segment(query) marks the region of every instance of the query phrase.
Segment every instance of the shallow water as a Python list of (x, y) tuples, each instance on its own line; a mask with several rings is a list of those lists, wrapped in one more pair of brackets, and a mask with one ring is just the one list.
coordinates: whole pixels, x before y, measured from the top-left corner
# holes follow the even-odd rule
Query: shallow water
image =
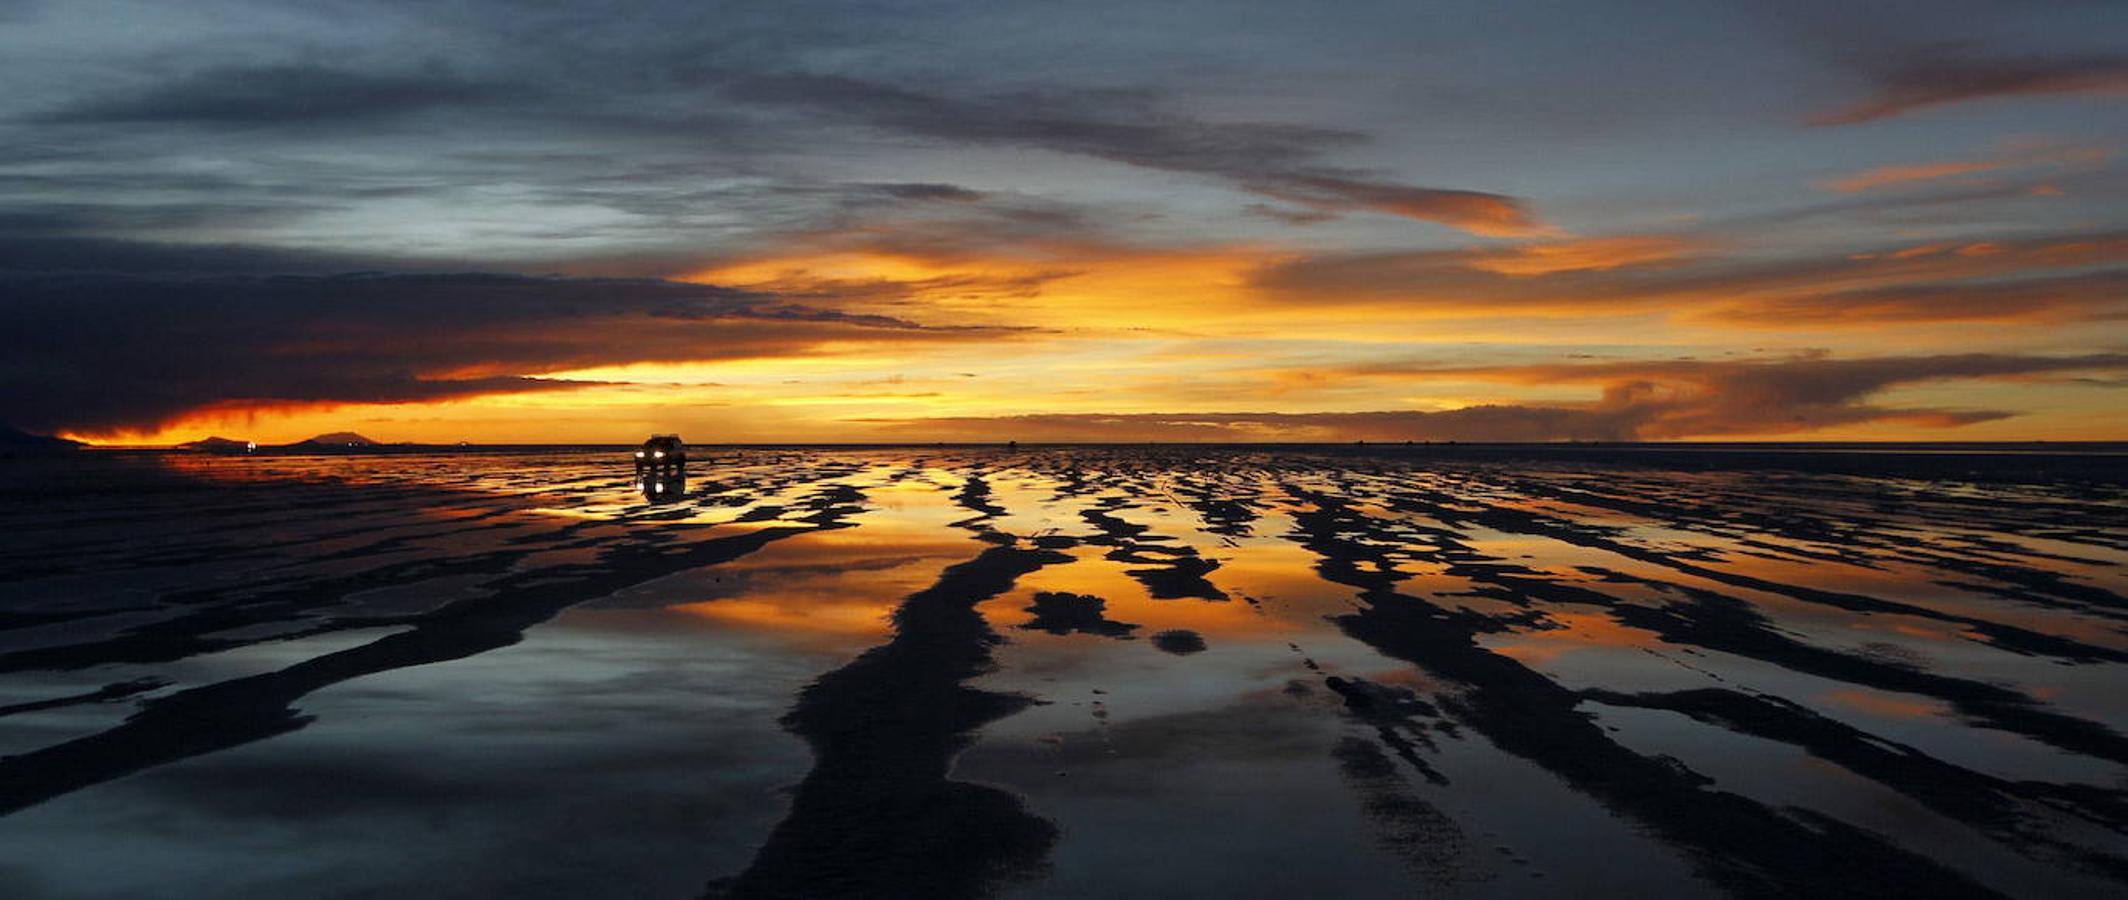
[(6, 462), (0, 583), (0, 894), (12, 897), (490, 896), (1413, 896), (1870, 894), (2108, 896), (2128, 889), (2128, 487), (2120, 457), (1401, 449), (914, 448), (701, 451), (677, 500), (646, 501), (611, 451), (277, 457), (117, 453)]

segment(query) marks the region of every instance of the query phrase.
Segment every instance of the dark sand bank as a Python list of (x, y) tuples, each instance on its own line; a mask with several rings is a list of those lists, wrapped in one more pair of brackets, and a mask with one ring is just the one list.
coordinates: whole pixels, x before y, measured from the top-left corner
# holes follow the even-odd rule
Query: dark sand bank
[(85, 452), (10, 460), (0, 482), (0, 893), (21, 897), (192, 896), (871, 896), (2110, 896), (2128, 886), (2128, 457), (2108, 446), (1735, 447), (1477, 446), (713, 448), (700, 451), (679, 502), (645, 502), (613, 451), (538, 449), (309, 455)]

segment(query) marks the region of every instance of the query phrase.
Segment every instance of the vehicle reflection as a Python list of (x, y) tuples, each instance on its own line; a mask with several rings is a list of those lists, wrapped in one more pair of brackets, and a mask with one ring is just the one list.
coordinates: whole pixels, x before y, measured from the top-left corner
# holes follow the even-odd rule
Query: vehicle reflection
[(653, 503), (667, 503), (679, 501), (686, 496), (686, 477), (684, 469), (678, 466), (659, 470), (642, 472), (637, 479), (637, 488), (646, 500)]

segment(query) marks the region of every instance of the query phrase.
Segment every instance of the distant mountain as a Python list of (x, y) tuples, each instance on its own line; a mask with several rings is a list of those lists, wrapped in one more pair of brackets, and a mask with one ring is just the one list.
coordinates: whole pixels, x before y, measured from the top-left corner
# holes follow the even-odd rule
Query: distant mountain
[(310, 445), (344, 447), (362, 447), (375, 446), (375, 442), (359, 434), (351, 432), (336, 432), (321, 434), (290, 446), (306, 446)]
[(234, 440), (215, 436), (176, 445), (181, 448), (205, 452), (225, 453), (244, 452), (250, 448), (249, 442)]
[(85, 445), (81, 442), (50, 436), (33, 434), (2, 425), (0, 425), (0, 453), (60, 452), (73, 450)]
[(380, 444), (360, 434), (351, 432), (334, 432), (318, 435), (293, 443), (277, 445), (255, 445), (251, 442), (235, 440), (216, 436), (179, 444), (177, 448), (199, 452), (218, 453), (280, 453), (321, 454), (359, 452), (385, 449), (389, 447), (413, 447), (409, 444), (391, 445)]

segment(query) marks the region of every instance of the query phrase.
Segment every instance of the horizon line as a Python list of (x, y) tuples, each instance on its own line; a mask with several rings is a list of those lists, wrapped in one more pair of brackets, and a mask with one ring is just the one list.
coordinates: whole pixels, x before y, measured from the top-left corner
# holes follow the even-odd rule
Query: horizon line
[[(1923, 440), (1830, 439), (1760, 440), (1576, 440), (1572, 439), (1525, 441), (1443, 439), (1316, 441), (1123, 440), (1018, 441), (1014, 440), (781, 441), (687, 442), (687, 447), (766, 448), (1027, 447), (1311, 447), (1530, 447), (1534, 448), (1705, 447), (1992, 447), (2042, 445), (2062, 447), (2121, 445), (2128, 448), (2128, 437), (2101, 439)], [(614, 441), (532, 442), (457, 442), (377, 441), (341, 448), (334, 445), (316, 445), (344, 449), (396, 449), (626, 448), (639, 445), (641, 441)], [(82, 441), (79, 450), (195, 450), (185, 442), (170, 444), (101, 443)], [(259, 450), (281, 450), (315, 444), (312, 438), (284, 443), (256, 445)]]

